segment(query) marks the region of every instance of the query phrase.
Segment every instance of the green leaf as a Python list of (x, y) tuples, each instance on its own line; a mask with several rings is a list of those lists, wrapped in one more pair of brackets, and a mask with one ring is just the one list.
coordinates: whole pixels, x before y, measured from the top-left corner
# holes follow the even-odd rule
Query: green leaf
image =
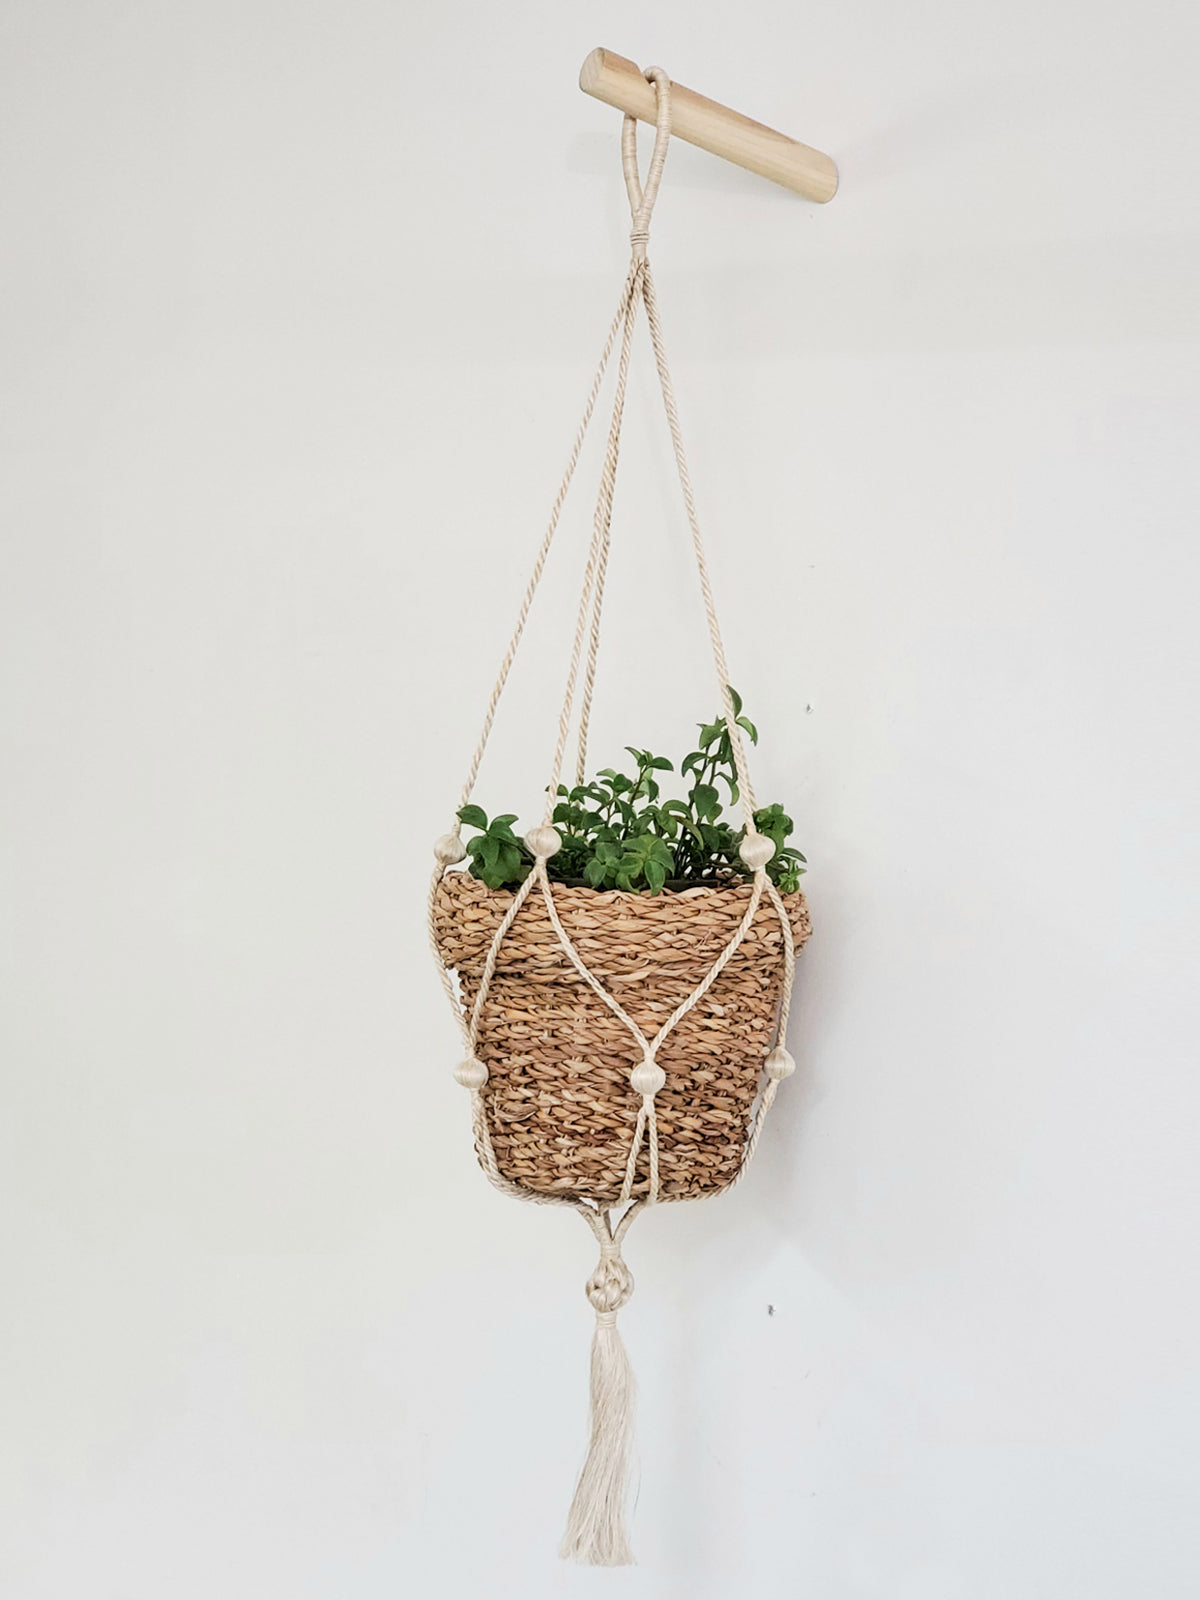
[(758, 810), (754, 813), (754, 822), (757, 829), (773, 839), (780, 846), (791, 833), (794, 825), (791, 817), (785, 813), (778, 803)]
[(522, 875), (522, 855), (520, 849), (514, 845), (502, 848), (497, 865), (499, 871), (503, 873), (503, 882), (509, 882), (517, 881)]
[(480, 829), (486, 829), (488, 825), (488, 820), (485, 812), (478, 805), (468, 804), (460, 808), (457, 814), (459, 820), (468, 826)]
[(710, 784), (698, 784), (693, 789), (690, 796), (693, 809), (700, 820), (715, 820), (722, 810), (718, 790)]

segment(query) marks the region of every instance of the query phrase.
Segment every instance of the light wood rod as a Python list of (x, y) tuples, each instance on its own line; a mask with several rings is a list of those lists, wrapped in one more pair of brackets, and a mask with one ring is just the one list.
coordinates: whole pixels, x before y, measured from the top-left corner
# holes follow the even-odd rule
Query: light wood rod
[[(839, 175), (834, 161), (827, 155), (672, 81), (671, 91), (672, 133), (684, 140), (815, 201), (825, 203), (836, 194)], [(585, 58), (579, 80), (581, 90), (653, 126), (656, 118), (656, 92), (635, 63), (604, 48), (595, 49)]]

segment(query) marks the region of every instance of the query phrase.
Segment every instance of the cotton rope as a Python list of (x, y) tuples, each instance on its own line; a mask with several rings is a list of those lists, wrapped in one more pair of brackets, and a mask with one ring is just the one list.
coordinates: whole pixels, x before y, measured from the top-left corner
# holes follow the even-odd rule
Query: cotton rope
[[(622, 165), (631, 212), (631, 263), (551, 513), (498, 675), (460, 799), (459, 810), (470, 800), (499, 705), (554, 538), (613, 350), (620, 338), (615, 390), (542, 822), (525, 840), (535, 858), (492, 938), (473, 1005), (465, 1013), (437, 945), (434, 910), (437, 887), (447, 869), (465, 858), (457, 825), (437, 842), (428, 918), (430, 938), (445, 991), (460, 1025), (466, 1056), (454, 1074), (471, 1093), (473, 1138), (481, 1167), (498, 1190), (531, 1203), (569, 1205), (584, 1217), (600, 1245), (600, 1260), (585, 1289), (596, 1316), (591, 1363), (591, 1442), (568, 1518), (561, 1554), (590, 1564), (619, 1565), (632, 1560), (624, 1523), (632, 1434), (633, 1378), (615, 1320), (635, 1287), (620, 1250), (635, 1216), (661, 1199), (655, 1096), (666, 1080), (655, 1053), (679, 1022), (701, 1001), (746, 938), (765, 895), (783, 929), (784, 971), (778, 1025), (740, 1166), (729, 1187), (741, 1180), (753, 1156), (780, 1081), (793, 1067), (781, 1043), (786, 1034), (795, 964), (794, 940), (786, 907), (766, 871), (772, 847), (754, 828), (755, 796), (736, 713), (665, 348), (655, 286), (647, 254), (650, 219), (665, 164), (671, 129), (670, 79), (660, 68), (647, 68), (644, 75), (655, 86), (657, 107), (655, 141), (644, 186), (637, 167), (637, 120), (627, 114), (622, 126)], [(561, 843), (552, 823), (578, 688), (576, 783), (585, 779), (588, 726), (595, 682), (616, 476), (634, 326), (639, 305), (644, 308), (694, 552), (716, 675), (731, 744), (745, 829), (743, 859), (754, 873), (746, 913), (707, 973), (649, 1040), (633, 1018), (587, 967), (560, 919), (546, 865)], [(579, 977), (628, 1030), (639, 1054), (629, 1079), (640, 1100), (618, 1204), (626, 1209), (614, 1225), (608, 1209), (591, 1201), (528, 1190), (499, 1171), (483, 1094), (488, 1069), (477, 1057), (479, 1027), (503, 941), (529, 897), (540, 893), (555, 936)], [(633, 1201), (632, 1191), (643, 1140), (648, 1146), (649, 1193)]]

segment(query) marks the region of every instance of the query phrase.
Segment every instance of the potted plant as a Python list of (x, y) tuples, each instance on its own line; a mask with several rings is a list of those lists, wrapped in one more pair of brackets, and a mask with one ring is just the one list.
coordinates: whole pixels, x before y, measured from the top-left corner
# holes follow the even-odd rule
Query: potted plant
[[(739, 854), (747, 833), (728, 822), (723, 807), (740, 799), (730, 732), (724, 715), (701, 727), (697, 747), (678, 763), (686, 793), (665, 798), (661, 784), (676, 769), (671, 759), (631, 746), (632, 773), (606, 768), (581, 786), (559, 785), (552, 818), (561, 845), (545, 862), (558, 916), (587, 968), (651, 1040), (704, 977), (738, 930), (753, 892), (753, 872)], [(482, 1099), (497, 1167), (509, 1182), (536, 1193), (609, 1204), (620, 1200), (642, 1098), (631, 1080), (642, 1056), (630, 1029), (582, 977), (562, 947), (541, 896), (529, 895), (499, 944), (476, 1029), (474, 1056), (488, 1071)], [(776, 1037), (784, 975), (785, 935), (775, 902), (764, 894), (747, 933), (711, 985), (654, 1051), (666, 1081), (655, 1097), (660, 1198), (694, 1198), (726, 1187), (741, 1170), (765, 1059)], [(464, 870), (446, 872), (435, 891), (433, 915), (437, 948), (445, 965), (457, 974), (466, 1015), (474, 1010), (497, 931), (535, 865), (534, 851), (514, 830), (515, 813), (491, 816), (472, 803), (460, 808)], [(799, 884), (806, 861), (790, 842), (793, 820), (775, 803), (753, 811), (753, 830), (776, 847), (765, 867), (799, 949), (811, 930)], [(649, 1149), (640, 1149), (629, 1193), (650, 1192)], [(756, 743), (757, 731), (733, 690), (729, 691), (739, 729)]]

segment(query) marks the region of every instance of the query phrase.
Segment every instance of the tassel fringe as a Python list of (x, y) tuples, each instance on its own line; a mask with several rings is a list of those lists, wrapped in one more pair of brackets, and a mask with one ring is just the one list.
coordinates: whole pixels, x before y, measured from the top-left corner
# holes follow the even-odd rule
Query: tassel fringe
[(588, 1565), (609, 1566), (629, 1565), (633, 1560), (625, 1522), (633, 1432), (635, 1381), (614, 1312), (598, 1312), (592, 1344), (590, 1368), (591, 1434), (588, 1452), (571, 1505), (561, 1552), (562, 1557)]

